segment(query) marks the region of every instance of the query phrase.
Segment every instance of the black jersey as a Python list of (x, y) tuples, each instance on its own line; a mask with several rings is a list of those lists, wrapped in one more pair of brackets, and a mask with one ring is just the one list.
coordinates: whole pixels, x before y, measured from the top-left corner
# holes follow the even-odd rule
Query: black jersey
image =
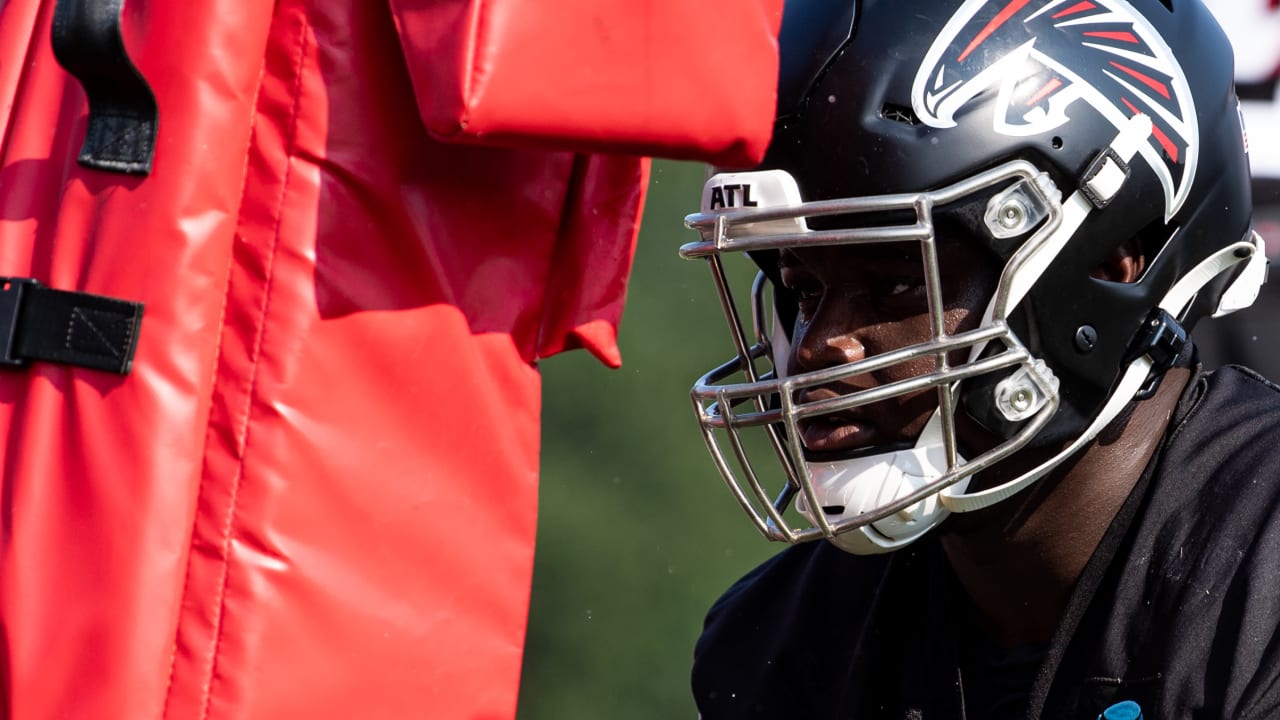
[[(997, 692), (997, 699), (1024, 694), (1015, 715), (1050, 720), (1093, 720), (1105, 708), (1124, 699), (1138, 702), (1146, 720), (1280, 718), (1280, 389), (1245, 369), (1227, 368), (1197, 375), (1188, 385), (1162, 443), (1085, 568), (1052, 643), (1033, 659), (1039, 669)], [(823, 541), (787, 548), (736, 583), (713, 606), (696, 649), (692, 688), (703, 720), (731, 718), (949, 720), (967, 717), (963, 673), (966, 630), (957, 619), (962, 595), (935, 538), (929, 537), (892, 555), (852, 556)], [(995, 720), (975, 713), (971, 695), (969, 720)]]

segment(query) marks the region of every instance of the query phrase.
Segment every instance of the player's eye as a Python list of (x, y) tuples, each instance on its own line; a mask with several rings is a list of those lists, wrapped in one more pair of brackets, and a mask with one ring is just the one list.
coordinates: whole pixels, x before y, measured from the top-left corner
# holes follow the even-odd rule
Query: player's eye
[(815, 283), (804, 283), (794, 287), (789, 287), (795, 298), (800, 312), (806, 318), (811, 317), (817, 311), (823, 296), (823, 290), (821, 286)]

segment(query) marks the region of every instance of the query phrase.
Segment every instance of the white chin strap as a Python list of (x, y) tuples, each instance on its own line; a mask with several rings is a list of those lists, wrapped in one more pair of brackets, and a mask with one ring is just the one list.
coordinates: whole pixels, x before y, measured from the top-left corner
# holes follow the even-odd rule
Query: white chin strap
[[(839, 461), (806, 463), (815, 496), (828, 522), (837, 523), (877, 510), (908, 496), (944, 474), (947, 469), (940, 414), (935, 411), (913, 448)], [(882, 519), (832, 537), (830, 541), (845, 551), (856, 554), (874, 554), (892, 551), (913, 542), (944, 519), (949, 513), (935, 494)], [(802, 493), (797, 500), (796, 509), (816, 526), (820, 523)], [(966, 477), (951, 487), (963, 490), (969, 481)]]

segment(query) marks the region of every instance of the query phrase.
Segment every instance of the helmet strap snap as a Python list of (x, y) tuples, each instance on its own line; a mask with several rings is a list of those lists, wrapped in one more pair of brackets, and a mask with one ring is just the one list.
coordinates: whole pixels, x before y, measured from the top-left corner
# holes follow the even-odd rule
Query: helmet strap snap
[(1187, 343), (1187, 333), (1181, 324), (1163, 308), (1156, 307), (1151, 311), (1128, 348), (1123, 363), (1127, 365), (1139, 357), (1148, 356), (1152, 364), (1146, 380), (1134, 397), (1137, 401), (1153, 397), (1165, 373), (1173, 367)]

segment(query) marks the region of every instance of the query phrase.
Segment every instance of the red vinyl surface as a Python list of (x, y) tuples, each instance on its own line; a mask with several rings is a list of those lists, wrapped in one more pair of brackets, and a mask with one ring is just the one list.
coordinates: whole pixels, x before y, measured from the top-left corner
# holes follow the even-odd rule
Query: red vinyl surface
[(498, 143), (535, 141), (546, 147), (564, 148), (564, 138), (572, 138), (573, 147), (702, 160), (729, 167), (750, 167), (762, 160), (772, 129), (778, 59), (775, 42), (781, 23), (782, 0), (741, 0), (723, 7), (682, 0), (612, 3), (595, 0), (505, 0), (389, 0), (405, 41), (406, 59), (426, 127), (440, 137)]
[[(613, 367), (621, 361), (615, 341), (647, 178), (648, 162), (634, 154), (583, 154), (611, 147), (613, 115), (585, 116), (567, 99), (553, 134), (504, 138), (525, 148), (443, 143), (426, 132), (420, 111), (433, 105), (415, 69), (432, 65), (431, 13), (454, 14), (457, 3), (396, 3), (402, 23), (380, 2), (210, 0), (199, 3), (130, 0), (123, 11), (125, 44), (161, 107), (153, 173), (143, 179), (86, 169), (76, 163), (88, 110), (80, 86), (57, 65), (48, 47), (54, 0), (8, 0), (0, 15), (0, 275), (34, 277), (46, 285), (146, 303), (136, 357), (128, 377), (43, 363), (0, 373), (0, 713), (6, 720), (192, 718), (509, 718), (514, 715), (530, 585), (536, 513), (540, 395), (537, 358), (582, 346)], [(686, 155), (722, 156), (725, 136), (671, 116), (649, 115), (649, 140), (621, 122), (614, 150), (661, 155), (675, 136)], [(616, 86), (609, 111), (688, 101), (681, 86), (664, 98)], [(745, 147), (763, 148), (759, 118), (724, 117)], [(768, 27), (743, 32), (743, 45), (773, 51)], [(656, 49), (684, 38), (657, 32), (646, 36)]]

